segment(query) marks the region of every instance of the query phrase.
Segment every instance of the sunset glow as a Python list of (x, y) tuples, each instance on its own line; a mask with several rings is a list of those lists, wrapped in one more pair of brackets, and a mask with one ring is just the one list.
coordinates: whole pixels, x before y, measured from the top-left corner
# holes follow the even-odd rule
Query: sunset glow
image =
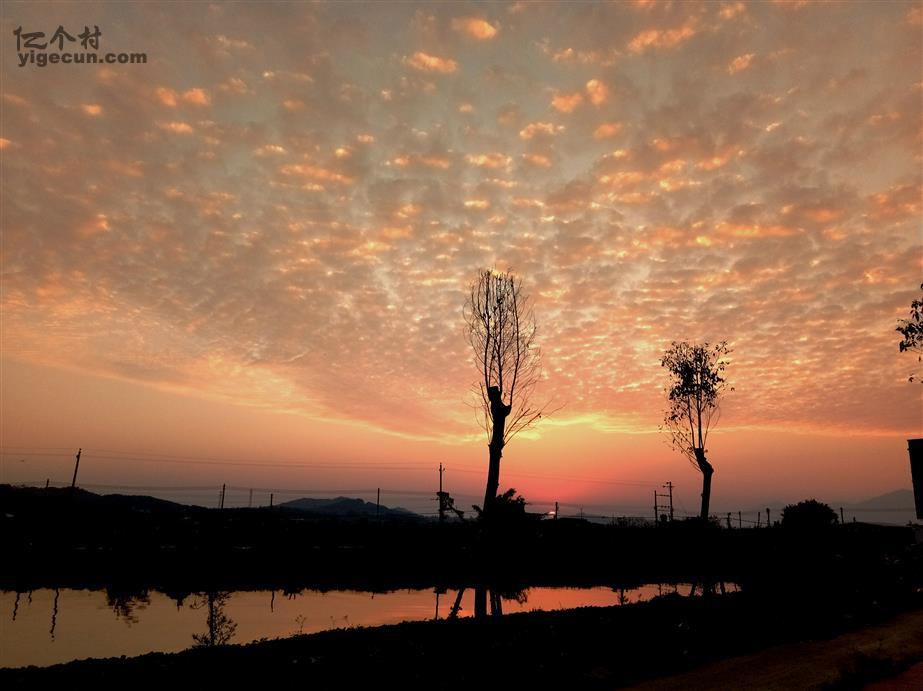
[[(910, 485), (905, 439), (921, 436), (921, 386), (906, 381), (916, 358), (898, 352), (897, 319), (905, 318), (923, 277), (923, 32), (919, 2), (647, 3), (192, 3), (4, 4), (2, 10), (2, 305), (2, 482), (70, 481), (75, 449), (85, 448), (84, 482), (116, 486), (242, 486), (435, 492), (438, 465), (445, 462), (452, 494), (482, 496), (488, 451), (470, 403), (476, 378), (461, 309), (479, 268), (514, 269), (533, 301), (545, 376), (535, 394), (557, 412), (512, 441), (504, 452), (500, 489), (513, 486), (544, 512), (552, 502), (647, 516), (653, 488), (671, 479), (681, 502), (694, 514), (702, 479), (661, 433), (666, 379), (659, 358), (674, 339), (729, 343), (728, 392), (708, 446), (716, 470), (712, 502), (721, 511), (802, 499), (859, 500)], [(99, 25), (101, 52), (146, 52), (147, 64), (18, 66), (15, 29), (53, 33)], [(427, 496), (411, 508), (433, 511)]]

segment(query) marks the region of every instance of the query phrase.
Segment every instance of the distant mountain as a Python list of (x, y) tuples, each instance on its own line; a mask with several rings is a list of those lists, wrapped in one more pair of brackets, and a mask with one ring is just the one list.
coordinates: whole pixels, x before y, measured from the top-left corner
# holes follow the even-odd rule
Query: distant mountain
[(916, 520), (913, 491), (909, 489), (901, 489), (890, 492), (844, 507), (844, 512), (848, 521), (853, 514), (857, 520), (870, 523), (905, 524)]
[(420, 515), (402, 508), (390, 508), (382, 505), (378, 507), (373, 503), (357, 498), (340, 497), (331, 498), (333, 499), (302, 498), (282, 503), (280, 507), (313, 513), (326, 516), (347, 517), (374, 517), (378, 515), (385, 518), (408, 520), (418, 520), (423, 519)]

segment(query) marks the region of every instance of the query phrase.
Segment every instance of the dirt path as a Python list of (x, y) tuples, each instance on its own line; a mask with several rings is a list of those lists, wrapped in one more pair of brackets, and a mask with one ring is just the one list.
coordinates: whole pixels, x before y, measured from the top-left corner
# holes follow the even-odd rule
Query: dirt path
[[(732, 658), (708, 664), (687, 673), (649, 681), (630, 688), (642, 690), (712, 691), (716, 689), (774, 689), (783, 690), (820, 688), (841, 682), (846, 678), (874, 678), (888, 675), (888, 670), (914, 665), (907, 672), (865, 687), (881, 691), (909, 688), (923, 689), (923, 664), (916, 664), (923, 660), (923, 610), (899, 615), (885, 624), (845, 634), (832, 639), (776, 646), (755, 654)], [(861, 683), (853, 683), (850, 688), (861, 688)]]

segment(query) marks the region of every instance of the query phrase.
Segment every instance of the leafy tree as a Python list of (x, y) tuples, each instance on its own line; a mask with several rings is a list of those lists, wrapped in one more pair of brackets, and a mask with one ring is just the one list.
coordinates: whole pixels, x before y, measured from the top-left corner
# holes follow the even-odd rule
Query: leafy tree
[(683, 341), (672, 343), (662, 356), (661, 365), (669, 372), (669, 382), (666, 389), (668, 404), (662, 428), (669, 431), (674, 449), (679, 451), (703, 474), (703, 486), (700, 517), (704, 520), (708, 520), (712, 476), (715, 470), (707, 459), (705, 446), (709, 431), (717, 422), (720, 415), (719, 401), (727, 386), (723, 374), (727, 364), (726, 358), (731, 352), (724, 341), (712, 346), (707, 343), (699, 345)]
[[(918, 362), (923, 361), (923, 297), (911, 301), (910, 320), (899, 320), (899, 325), (895, 328), (903, 337), (899, 345), (900, 352), (910, 351), (918, 354)], [(909, 376), (909, 381), (913, 382), (916, 375), (912, 372)], [(919, 287), (923, 290), (923, 284)]]
[(781, 519), (781, 525), (786, 527), (808, 529), (828, 527), (839, 522), (836, 513), (829, 505), (810, 499), (785, 507), (782, 512)]
[(236, 632), (237, 624), (224, 612), (230, 598), (230, 593), (226, 591), (208, 591), (197, 602), (192, 605), (192, 609), (205, 608), (207, 612), (206, 621), (206, 631), (201, 634), (193, 634), (194, 647), (211, 647), (228, 644)]
[(481, 270), (470, 288), (470, 294), (464, 309), (468, 340), (472, 349), (474, 364), (478, 373), (478, 380), (474, 388), (478, 396), (478, 419), (488, 436), (489, 462), (484, 504), (484, 515), (490, 514), (499, 486), (500, 461), (504, 447), (515, 434), (532, 425), (543, 415), (544, 407), (533, 404), (533, 392), (541, 377), (540, 352), (535, 343), (536, 325), (529, 299), (521, 291), (521, 280), (508, 271)]
[[(505, 522), (510, 522), (526, 518), (526, 499), (520, 495), (516, 495), (516, 491), (513, 487), (496, 496), (493, 501), (491, 515), (493, 520)], [(485, 514), (479, 506), (475, 505), (473, 507), (479, 518)]]

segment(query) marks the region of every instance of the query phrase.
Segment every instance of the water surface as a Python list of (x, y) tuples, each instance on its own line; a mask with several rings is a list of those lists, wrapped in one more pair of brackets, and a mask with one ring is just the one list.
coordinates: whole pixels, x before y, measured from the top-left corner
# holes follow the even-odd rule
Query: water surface
[[(0, 667), (14, 667), (30, 665), (44, 666), (76, 659), (133, 656), (155, 651), (175, 652), (197, 645), (226, 642), (241, 643), (345, 627), (382, 625), (408, 621), (449, 617), (459, 591), (405, 590), (383, 593), (307, 590), (287, 594), (280, 591), (244, 591), (196, 594), (172, 597), (157, 591), (128, 594), (99, 591), (63, 589), (44, 589), (25, 593), (0, 590)], [(630, 589), (535, 587), (502, 597), (503, 613), (630, 604), (679, 590), (683, 595), (690, 593), (690, 584), (666, 585), (650, 584)], [(473, 615), (474, 589), (463, 590), (457, 617)]]

